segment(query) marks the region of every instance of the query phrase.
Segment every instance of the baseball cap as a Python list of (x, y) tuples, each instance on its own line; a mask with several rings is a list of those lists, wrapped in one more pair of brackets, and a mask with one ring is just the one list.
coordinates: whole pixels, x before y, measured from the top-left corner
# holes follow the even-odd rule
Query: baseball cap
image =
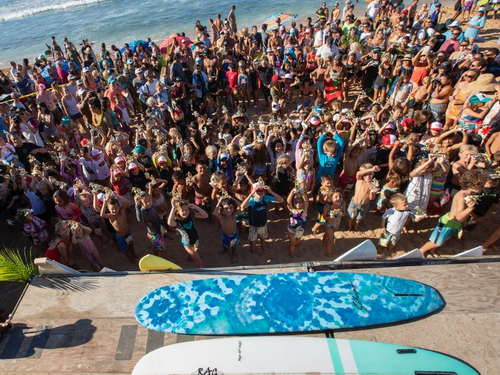
[(402, 127), (407, 128), (413, 128), (415, 125), (415, 121), (411, 118), (406, 118), (402, 121), (401, 125)]
[(61, 121), (61, 124), (64, 125), (71, 125), (72, 121), (70, 117), (68, 116), (64, 116)]
[(140, 68), (136, 68), (135, 70), (135, 74), (139, 74), (143, 73), (143, 70)]
[(138, 165), (136, 163), (132, 162), (128, 165), (128, 170), (138, 169)]
[(482, 103), (486, 103), (492, 100), (492, 98), (490, 98), (484, 95), (485, 94), (477, 93), (479, 94), (472, 95), (469, 99), (469, 103), (472, 104)]
[(159, 156), (157, 160), (159, 164), (165, 163), (169, 162), (168, 161), (166, 157), (162, 155), (163, 156)]
[(321, 124), (321, 122), (320, 118), (316, 116), (312, 116), (310, 120), (310, 124), (313, 126), (317, 126)]
[(388, 146), (392, 146), (396, 142), (397, 138), (394, 134), (385, 134), (381, 139), (382, 144)]
[(132, 152), (135, 153), (144, 153), (145, 151), (145, 147), (141, 145), (137, 145), (133, 148)]
[(119, 157), (114, 158), (114, 162), (116, 163), (125, 162), (125, 158), (121, 156), (117, 156)]
[(111, 84), (115, 82), (116, 82), (116, 78), (112, 76), (108, 78), (107, 82)]
[(90, 156), (92, 157), (96, 157), (101, 155), (101, 151), (97, 149), (92, 149), (90, 152)]
[(430, 129), (435, 131), (439, 131), (443, 129), (443, 124), (441, 122), (435, 121), (430, 124)]

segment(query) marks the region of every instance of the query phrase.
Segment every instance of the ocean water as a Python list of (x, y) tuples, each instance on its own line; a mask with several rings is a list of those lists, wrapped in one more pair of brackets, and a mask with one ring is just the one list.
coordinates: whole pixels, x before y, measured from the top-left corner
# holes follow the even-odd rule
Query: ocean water
[[(61, 46), (63, 37), (67, 37), (77, 45), (83, 39), (88, 39), (97, 43), (124, 43), (132, 40), (150, 37), (154, 40), (160, 41), (174, 32), (185, 32), (191, 35), (194, 31), (194, 23), (198, 19), (207, 27), (209, 18), (214, 18), (218, 12), (225, 18), (232, 4), (236, 5), (236, 11), (238, 27), (244, 26), (259, 25), (277, 13), (286, 12), (297, 14), (301, 16), (312, 14), (321, 4), (321, 0), (255, 0), (251, 1), (235, 0), (141, 0), (137, 1), (127, 0), (0, 0), (0, 67), (12, 60), (19, 61), (25, 57), (31, 58), (46, 51), (45, 43), (50, 43), (50, 36), (56, 36)], [(328, 0), (329, 7), (333, 4)]]

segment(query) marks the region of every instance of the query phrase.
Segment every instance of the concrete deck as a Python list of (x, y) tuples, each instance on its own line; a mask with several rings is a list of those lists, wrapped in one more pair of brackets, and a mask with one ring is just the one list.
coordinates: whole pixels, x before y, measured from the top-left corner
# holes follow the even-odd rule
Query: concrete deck
[[(0, 342), (0, 375), (23, 374), (37, 375), (72, 374), (77, 375), (118, 374), (129, 374), (135, 364), (145, 353), (162, 346), (184, 341), (208, 339), (207, 337), (165, 334), (148, 330), (136, 324), (133, 313), (137, 300), (150, 290), (168, 284), (196, 279), (233, 274), (307, 271), (306, 266), (282, 269), (255, 269), (190, 273), (137, 274), (115, 276), (82, 276), (67, 278), (36, 278), (28, 288), (13, 319), (14, 326)], [(440, 351), (461, 358), (474, 366), (484, 375), (500, 375), (500, 262), (460, 264), (425, 266), (359, 269), (355, 272), (368, 272), (409, 278), (429, 284), (440, 291), (447, 303), (443, 311), (425, 319), (401, 325), (374, 329), (335, 333), (335, 337), (371, 340), (417, 346)]]

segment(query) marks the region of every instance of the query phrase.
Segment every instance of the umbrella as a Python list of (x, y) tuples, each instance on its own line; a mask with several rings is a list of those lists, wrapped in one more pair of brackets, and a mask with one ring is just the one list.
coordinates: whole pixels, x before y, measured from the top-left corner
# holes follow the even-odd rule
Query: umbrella
[(160, 51), (162, 54), (166, 53), (167, 49), (176, 41), (178, 45), (182, 44), (183, 43), (188, 47), (194, 43), (187, 37), (177, 35), (173, 35), (164, 40), (159, 46), (160, 47)]
[(148, 42), (147, 42), (143, 40), (134, 40), (128, 43), (130, 49), (134, 52), (135, 52), (136, 48), (140, 45), (141, 45), (145, 48), (149, 47), (148, 46)]
[(274, 15), (269, 18), (265, 23), (268, 25), (268, 30), (272, 30), (277, 28), (277, 24), (276, 19), (280, 17), (281, 24), (285, 24), (285, 23), (293, 21), (297, 16), (296, 14), (286, 13), (279, 13), (281, 14)]

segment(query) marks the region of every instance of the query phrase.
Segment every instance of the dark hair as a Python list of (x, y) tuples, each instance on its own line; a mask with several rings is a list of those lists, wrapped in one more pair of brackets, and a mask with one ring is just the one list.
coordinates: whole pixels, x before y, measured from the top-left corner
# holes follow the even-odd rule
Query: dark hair
[(66, 191), (62, 190), (58, 190), (53, 194), (53, 198), (56, 199), (56, 198), (62, 201), (64, 205), (65, 204), (68, 204), (70, 199)]

